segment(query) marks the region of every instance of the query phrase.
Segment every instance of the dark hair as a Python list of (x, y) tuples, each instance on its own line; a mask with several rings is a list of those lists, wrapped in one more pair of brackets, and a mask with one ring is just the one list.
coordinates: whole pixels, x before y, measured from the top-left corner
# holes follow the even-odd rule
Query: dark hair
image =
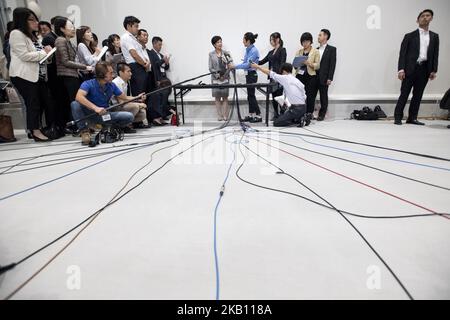
[[(91, 49), (93, 53), (98, 49), (98, 40), (99, 42), (97, 35), (94, 33), (92, 33), (93, 38), (93, 42), (92, 40), (90, 44), (90, 49)], [(102, 59), (104, 57), (103, 55)]]
[(131, 69), (130, 65), (124, 62), (121, 62), (117, 64), (117, 69), (116, 67), (117, 75), (121, 76), (120, 75), (120, 72), (125, 72), (125, 71), (127, 67)]
[(148, 34), (147, 30), (143, 29), (139, 29), (138, 34), (136, 35), (140, 36), (143, 32), (144, 34), (144, 32)]
[(61, 16), (54, 16), (56, 17), (52, 17), (50, 21), (51, 25), (54, 25), (56, 20), (56, 19), (60, 18), (64, 18)]
[(109, 62), (101, 61), (97, 63), (95, 67), (95, 75), (97, 79), (104, 79), (108, 70), (109, 67), (113, 68), (112, 67), (112, 66)]
[(431, 14), (431, 16), (434, 16), (434, 12), (430, 9), (426, 9), (421, 12), (420, 13), (417, 18), (418, 19), (423, 15), (421, 14), (427, 13), (427, 12)]
[(302, 34), (300, 41), (301, 45), (304, 41), (310, 41), (312, 45), (313, 41), (313, 38), (311, 33), (307, 32), (306, 32)]
[[(116, 39), (120, 39), (120, 36), (116, 34), (113, 34), (108, 37), (107, 42), (108, 49), (112, 55), (116, 54), (116, 50), (114, 46), (114, 42)], [(121, 48), (119, 48), (119, 49), (121, 53)]]
[(321, 33), (322, 32), (327, 35), (327, 40), (330, 40), (331, 36), (331, 32), (327, 29), (321, 29)]
[(139, 24), (141, 21), (137, 18), (133, 16), (126, 16), (123, 23), (124, 28), (127, 29), (129, 25), (130, 26), (133, 26), (135, 24)]
[(51, 24), (49, 22), (45, 21), (40, 21), (39, 24), (39, 26), (47, 26), (51, 31)]
[(108, 48), (108, 39), (106, 39), (102, 40), (102, 44), (101, 42), (102, 46), (103, 47), (107, 46)]
[(64, 33), (60, 30), (63, 28), (66, 28), (67, 23), (69, 20), (68, 18), (64, 17), (57, 17), (54, 22), (54, 31), (57, 36), (65, 37)]
[(163, 39), (161, 38), (162, 37), (156, 36), (152, 38), (152, 44), (156, 44), (158, 42), (163, 42)]
[(93, 50), (92, 46), (92, 42), (88, 43), (85, 42), (84, 38), (85, 34), (89, 31), (91, 31), (91, 28), (88, 26), (81, 26), (80, 28), (76, 30), (76, 34), (77, 42), (78, 46), (81, 43), (85, 44), (91, 53), (95, 53), (95, 49)]
[(13, 21), (11, 21), (7, 23), (7, 31), (4, 36), (4, 40), (6, 41), (9, 40), (10, 34), (10, 33), (13, 29), (14, 25)]
[(253, 45), (258, 37), (258, 34), (254, 34), (250, 32), (246, 32), (248, 33), (245, 33), (244, 38), (246, 41), (250, 41), (251, 45), (252, 43)]
[(223, 39), (219, 36), (214, 36), (211, 40), (212, 45), (215, 46), (215, 44), (219, 41)]
[(270, 35), (270, 39), (275, 39), (273, 40), (279, 39), (280, 43), (280, 47), (283, 47), (284, 46), (284, 42), (281, 37), (281, 34), (279, 32), (275, 32)]
[(285, 71), (290, 74), (291, 72), (292, 74), (293, 69), (293, 65), (289, 63), (283, 63), (281, 67), (280, 71), (282, 74), (284, 70)]
[(36, 36), (28, 27), (28, 20), (30, 16), (32, 16), (37, 20), (35, 21), (39, 21), (38, 17), (37, 16), (33, 11), (27, 8), (19, 7), (13, 11), (13, 21), (14, 25), (13, 28), (17, 30), (19, 30), (32, 40), (36, 40)]
[(7, 31), (10, 32), (12, 31), (14, 27), (14, 23), (13, 21), (9, 21), (6, 26)]

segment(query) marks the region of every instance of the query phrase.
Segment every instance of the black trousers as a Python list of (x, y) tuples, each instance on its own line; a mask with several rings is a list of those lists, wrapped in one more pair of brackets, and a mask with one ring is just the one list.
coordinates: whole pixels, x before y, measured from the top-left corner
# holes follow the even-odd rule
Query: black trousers
[(132, 96), (136, 96), (142, 93), (145, 93), (148, 88), (149, 74), (145, 69), (145, 68), (137, 63), (131, 63), (130, 66), (132, 73), (132, 77), (130, 81), (130, 87)]
[(311, 95), (311, 100), (312, 98), (314, 102), (315, 101), (317, 96), (317, 93), (320, 92), (320, 102), (321, 106), (318, 117), (325, 117), (328, 109), (328, 103), (329, 105), (328, 98), (328, 90), (329, 86), (327, 84), (323, 84), (318, 81), (317, 80), (317, 84), (313, 89), (313, 91)]
[(307, 98), (306, 103), (307, 109), (306, 113), (313, 113), (315, 108), (315, 100), (317, 95), (318, 79), (318, 75), (310, 76), (306, 70), (303, 76), (299, 74), (297, 75), (297, 79), (298, 79), (304, 84)]
[(420, 106), (424, 91), (428, 82), (429, 76), (426, 63), (420, 65), (416, 65), (415, 72), (411, 75), (406, 77), (402, 82), (401, 89), (401, 93), (396, 106), (395, 111), (395, 120), (402, 120), (404, 113), (404, 109), (408, 100), (409, 94), (413, 88), (413, 95), (412, 99), (410, 103), (408, 120), (412, 121), (417, 120), (418, 115)]
[[(249, 112), (250, 114), (254, 113), (258, 116), (262, 115), (261, 114), (260, 108), (257, 101), (256, 96), (256, 89), (254, 88), (247, 88), (248, 97), (247, 98), (249, 106)], [(253, 84), (258, 82), (258, 76), (256, 72), (252, 71), (250, 71), (246, 77), (246, 84)]]
[[(52, 127), (56, 126), (56, 109), (55, 100), (51, 92), (47, 82), (43, 81), (38, 81), (39, 87), (41, 106), (41, 120), (43, 112), (45, 116), (45, 123), (47, 127)], [(42, 121), (41, 124), (42, 127)]]
[(274, 122), (274, 126), (277, 127), (286, 127), (291, 125), (295, 122), (299, 120), (305, 115), (306, 111), (306, 105), (293, 105), (282, 115), (277, 119)]
[[(280, 85), (277, 87), (275, 87), (275, 91), (272, 92), (272, 103), (274, 111), (274, 116), (277, 117), (280, 115), (279, 109), (279, 105), (275, 98), (283, 95), (284, 92), (282, 87)], [(281, 111), (282, 115), (284, 113), (283, 108)], [(272, 79), (271, 82), (274, 82)]]
[(19, 92), (25, 101), (27, 129), (30, 130), (36, 130), (42, 128), (41, 117), (42, 112), (45, 110), (47, 126), (50, 126), (54, 124), (55, 118), (54, 104), (47, 85), (46, 82), (41, 80), (35, 83), (26, 80), (18, 77), (11, 77), (12, 82)]
[(79, 78), (66, 76), (58, 76), (58, 81), (59, 79), (62, 91), (57, 97), (58, 105), (56, 109), (57, 126), (61, 128), (65, 128), (66, 123), (73, 120), (71, 109), (71, 102), (75, 101), (76, 95), (80, 87), (80, 82)]

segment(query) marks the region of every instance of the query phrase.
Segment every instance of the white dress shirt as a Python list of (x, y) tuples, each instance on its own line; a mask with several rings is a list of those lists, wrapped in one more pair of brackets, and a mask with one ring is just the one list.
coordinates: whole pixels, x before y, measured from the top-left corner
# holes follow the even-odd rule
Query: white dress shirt
[(420, 52), (419, 57), (417, 61), (419, 63), (423, 62), (428, 60), (427, 53), (428, 53), (428, 49), (430, 42), (430, 36), (429, 31), (427, 31), (421, 28), (419, 28), (420, 40)]
[(293, 105), (305, 105), (306, 101), (306, 95), (304, 85), (295, 77), (291, 74), (285, 75), (281, 75), (274, 73), (272, 70), (270, 73), (270, 78), (271, 78), (279, 83), (283, 86), (285, 95), (287, 99)]
[(135, 59), (131, 56), (130, 51), (130, 50), (134, 49), (137, 53), (143, 60), (150, 61), (147, 51), (143, 47), (138, 41), (134, 35), (127, 31), (121, 38), (121, 47), (123, 55), (125, 59), (126, 63), (130, 64), (131, 63), (136, 63)]
[(77, 50), (79, 61), (80, 63), (91, 66), (95, 66), (98, 62), (99, 60), (97, 55), (91, 53), (91, 52), (88, 48), (84, 43), (80, 43), (78, 46), (78, 52)]
[[(127, 95), (128, 89), (128, 83), (123, 80), (120, 76), (117, 76), (113, 81), (114, 84), (126, 95)], [(114, 104), (116, 104), (120, 102), (114, 97), (113, 96), (112, 100)]]
[(327, 46), (327, 44), (323, 45), (321, 45), (319, 49), (320, 55), (320, 63), (324, 54), (324, 52)]

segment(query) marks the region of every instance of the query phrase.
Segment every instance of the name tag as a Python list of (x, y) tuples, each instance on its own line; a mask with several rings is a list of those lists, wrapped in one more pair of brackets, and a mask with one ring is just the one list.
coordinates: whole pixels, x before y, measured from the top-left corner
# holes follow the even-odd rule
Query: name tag
[(109, 113), (104, 115), (103, 114), (102, 119), (104, 122), (111, 121), (111, 116)]
[(298, 74), (303, 75), (305, 74), (305, 70), (301, 69), (298, 71)]

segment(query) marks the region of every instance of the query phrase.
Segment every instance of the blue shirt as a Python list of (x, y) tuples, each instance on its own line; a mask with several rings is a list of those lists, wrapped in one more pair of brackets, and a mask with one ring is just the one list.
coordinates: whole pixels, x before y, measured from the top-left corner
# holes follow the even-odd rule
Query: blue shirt
[(251, 69), (249, 61), (251, 60), (254, 63), (258, 64), (259, 62), (260, 55), (258, 50), (254, 45), (250, 45), (250, 46), (246, 48), (246, 53), (244, 57), (243, 63), (239, 64), (240, 65), (235, 66), (235, 69), (242, 69), (247, 71), (250, 70), (256, 70), (252, 68)]
[(98, 107), (105, 108), (109, 107), (109, 103), (113, 95), (114, 96), (118, 96), (122, 95), (122, 91), (113, 83), (106, 83), (102, 88), (96, 78), (88, 81), (83, 82), (80, 89), (87, 92), (87, 99)]

